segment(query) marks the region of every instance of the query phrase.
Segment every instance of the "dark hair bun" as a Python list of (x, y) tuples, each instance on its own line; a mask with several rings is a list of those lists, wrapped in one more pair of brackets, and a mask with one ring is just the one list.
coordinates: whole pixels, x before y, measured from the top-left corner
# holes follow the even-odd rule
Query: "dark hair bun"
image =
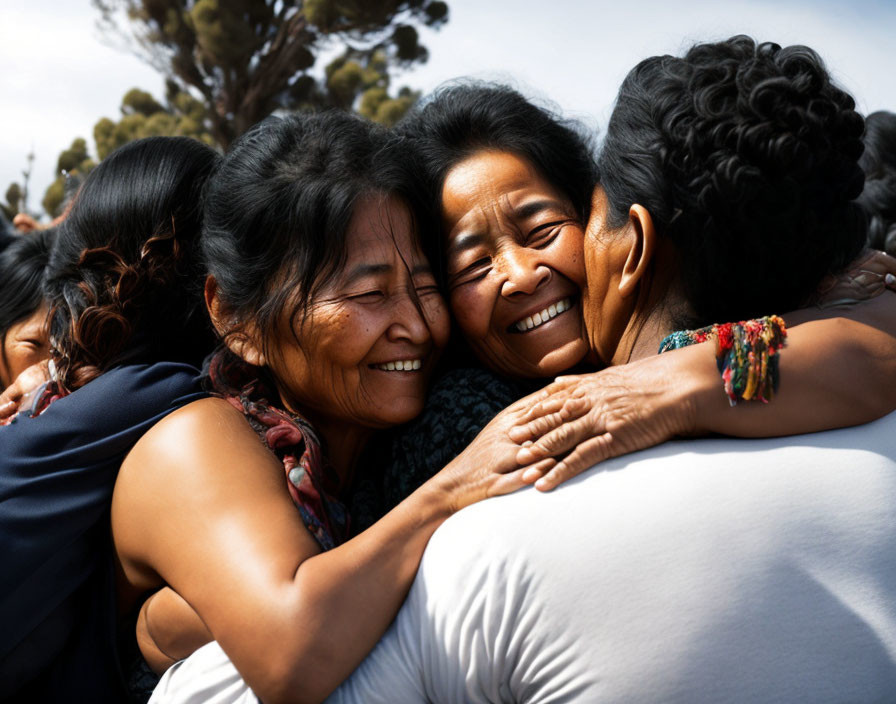
[(45, 288), (51, 308), (51, 336), (60, 384), (73, 391), (105, 371), (128, 351), (139, 349), (143, 358), (200, 362), (211, 343), (211, 333), (202, 302), (202, 270), (198, 254), (204, 184), (219, 158), (212, 149), (190, 138), (158, 137), (134, 141), (117, 150), (90, 173), (59, 229), (59, 236), (48, 266)]

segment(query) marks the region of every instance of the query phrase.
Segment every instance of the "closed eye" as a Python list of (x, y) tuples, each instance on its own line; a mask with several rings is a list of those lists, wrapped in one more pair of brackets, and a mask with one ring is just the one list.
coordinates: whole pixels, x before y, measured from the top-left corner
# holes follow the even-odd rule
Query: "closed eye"
[(526, 245), (535, 248), (542, 248), (548, 246), (559, 234), (562, 230), (563, 226), (571, 224), (571, 220), (559, 220), (541, 225), (531, 230), (527, 238)]
[(482, 257), (466, 267), (452, 275), (450, 278), (453, 286), (469, 283), (480, 279), (487, 275), (491, 268), (491, 257)]
[(385, 293), (380, 290), (373, 290), (348, 296), (348, 300), (351, 300), (364, 303), (365, 302), (375, 302), (381, 300), (385, 297)]

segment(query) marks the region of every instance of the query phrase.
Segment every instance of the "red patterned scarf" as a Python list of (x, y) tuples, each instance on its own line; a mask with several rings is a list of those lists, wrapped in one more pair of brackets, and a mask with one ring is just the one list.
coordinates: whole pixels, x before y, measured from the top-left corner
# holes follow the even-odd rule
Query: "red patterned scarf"
[(304, 523), (324, 551), (343, 543), (349, 536), (349, 516), (345, 506), (336, 498), (339, 490), (339, 478), (324, 457), (317, 434), (305, 418), (273, 405), (280, 400), (278, 392), (260, 376), (258, 368), (244, 362), (227, 350), (220, 350), (211, 357), (208, 367), (209, 390), (227, 401), (245, 415), (249, 423), (265, 444), (282, 462), (290, 495), (300, 513)]

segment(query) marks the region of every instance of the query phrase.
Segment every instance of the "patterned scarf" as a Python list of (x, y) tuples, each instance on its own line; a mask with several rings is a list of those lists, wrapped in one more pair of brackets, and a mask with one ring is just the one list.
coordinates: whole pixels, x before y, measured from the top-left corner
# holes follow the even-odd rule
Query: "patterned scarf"
[(260, 376), (258, 368), (244, 362), (225, 349), (217, 351), (208, 362), (209, 391), (221, 397), (242, 413), (263, 442), (283, 464), (287, 487), (305, 525), (323, 550), (328, 550), (344, 542), (349, 536), (349, 515), (347, 509), (336, 497), (339, 490), (339, 479), (332, 467), (325, 460), (317, 434), (305, 418), (275, 406), (269, 399), (279, 400), (279, 393)]
[(31, 417), (37, 417), (47, 409), (51, 403), (69, 394), (58, 387), (55, 381), (49, 381), (36, 389), (33, 403), (29, 408), (20, 410), (4, 419), (0, 420), (0, 426), (4, 426), (9, 425), (15, 422), (23, 415)]

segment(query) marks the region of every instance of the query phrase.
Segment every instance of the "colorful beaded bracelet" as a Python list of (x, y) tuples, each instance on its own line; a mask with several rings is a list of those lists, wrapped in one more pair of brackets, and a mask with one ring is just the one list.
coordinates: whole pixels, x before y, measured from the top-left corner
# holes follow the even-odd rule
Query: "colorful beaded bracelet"
[(774, 315), (752, 320), (714, 325), (694, 330), (675, 331), (661, 342), (659, 353), (715, 339), (717, 343), (716, 355), (718, 368), (723, 379), (725, 391), (732, 406), (739, 400), (757, 400), (766, 403), (774, 397), (779, 385), (779, 352), (784, 346), (787, 333), (784, 321), (778, 316)]

